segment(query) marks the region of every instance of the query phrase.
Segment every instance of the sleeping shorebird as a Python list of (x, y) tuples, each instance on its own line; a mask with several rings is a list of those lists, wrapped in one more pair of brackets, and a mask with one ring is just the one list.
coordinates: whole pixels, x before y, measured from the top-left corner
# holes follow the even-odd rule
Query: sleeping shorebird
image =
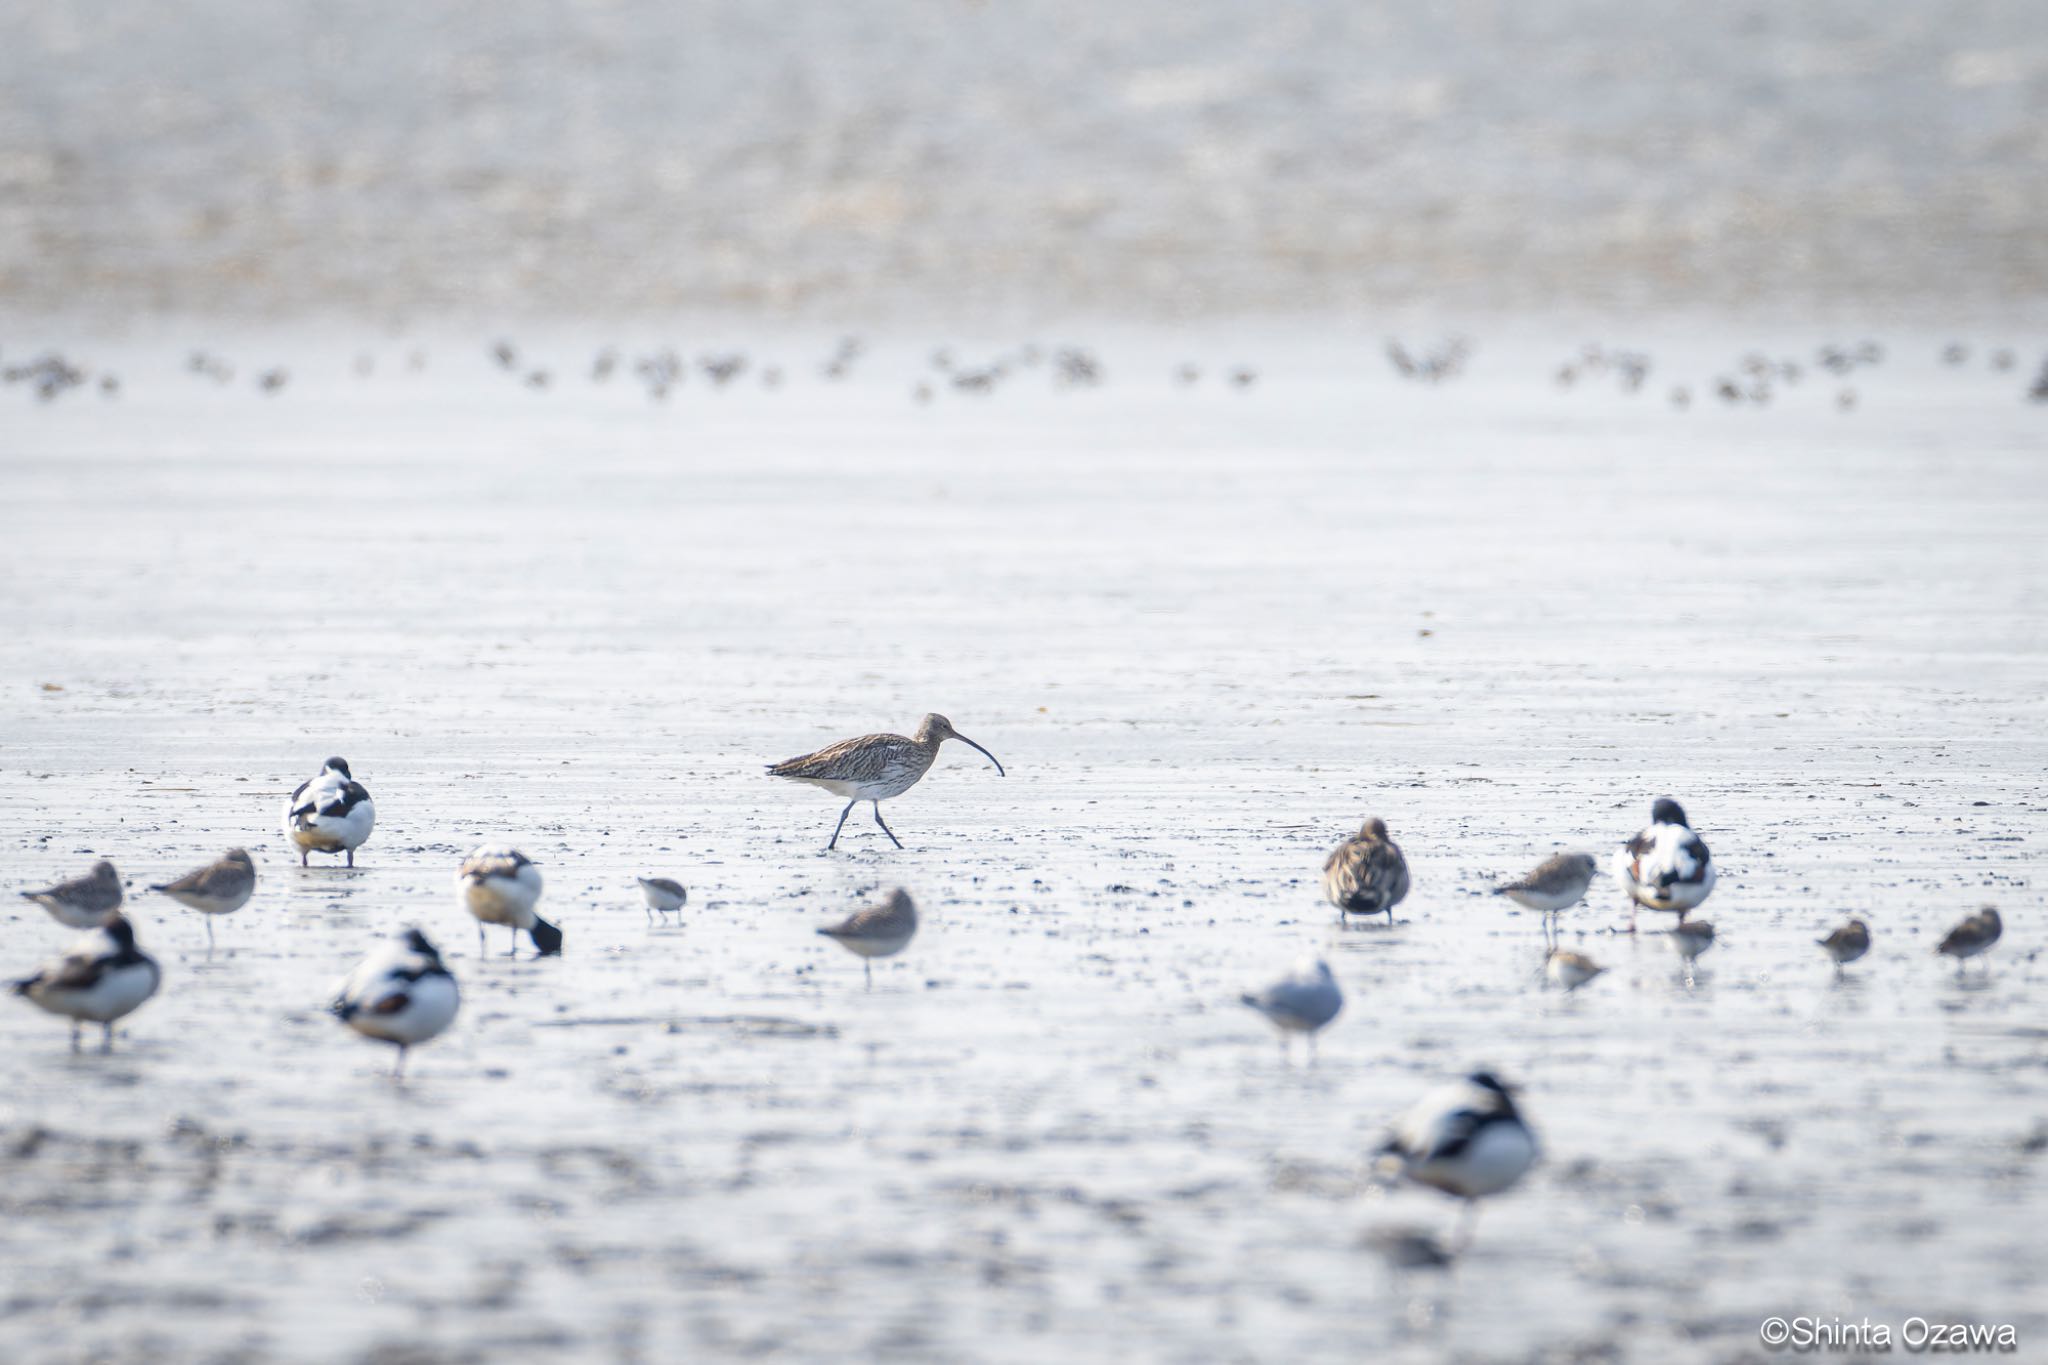
[(914, 937), (918, 927), (918, 918), (913, 901), (905, 890), (897, 887), (881, 904), (859, 911), (837, 924), (817, 929), (818, 934), (831, 938), (863, 959), (865, 986), (872, 988), (871, 959), (892, 956), (902, 951)]
[(1659, 798), (1653, 805), (1652, 822), (1614, 855), (1613, 873), (1631, 899), (1630, 932), (1634, 932), (1637, 907), (1678, 914), (1681, 920), (1711, 894), (1717, 875), (1706, 844), (1689, 828), (1685, 811), (1671, 798)]
[(1841, 975), (1843, 966), (1867, 955), (1871, 942), (1871, 937), (1867, 924), (1861, 918), (1851, 918), (1847, 923), (1837, 928), (1826, 937), (1817, 941), (1828, 954), (1834, 963), (1837, 977)]
[(330, 1009), (340, 1020), (365, 1037), (394, 1044), (398, 1053), (393, 1075), (402, 1079), (408, 1049), (440, 1035), (452, 1022), (459, 1007), (459, 988), (434, 947), (417, 928), (405, 930), (368, 954), (342, 982)]
[(1328, 900), (1340, 910), (1340, 916), (1386, 913), (1391, 927), (1394, 907), (1404, 899), (1409, 889), (1409, 874), (1400, 848), (1391, 841), (1385, 822), (1376, 816), (1366, 820), (1358, 835), (1345, 841), (1327, 857), (1323, 871), (1323, 884)]
[(1583, 899), (1593, 877), (1600, 874), (1594, 855), (1582, 853), (1559, 853), (1545, 860), (1526, 876), (1494, 887), (1493, 894), (1505, 896), (1524, 908), (1539, 911), (1547, 933), (1557, 915)]
[(464, 908), (479, 922), (480, 955), (486, 950), (484, 924), (504, 924), (511, 930), (511, 954), (516, 954), (517, 932), (527, 930), (539, 956), (560, 954), (564, 937), (559, 929), (538, 916), (534, 909), (542, 892), (542, 878), (538, 868), (522, 853), (508, 847), (482, 846), (474, 850), (459, 867), (456, 878), (457, 893)]
[[(1945, 937), (1935, 950), (1939, 954), (1956, 958), (1958, 977), (1962, 975), (1964, 960), (1982, 955), (2002, 937), (2002, 920), (1995, 907), (1987, 907), (1959, 922)], [(1988, 974), (1988, 961), (1984, 968)]]
[(346, 853), (348, 867), (353, 867), (354, 851), (370, 837), (375, 819), (374, 805), (366, 789), (353, 779), (348, 763), (342, 757), (330, 757), (319, 775), (299, 785), (285, 803), (283, 825), (285, 834), (301, 855), (302, 867), (307, 865), (310, 852)]
[(155, 885), (151, 888), (205, 915), (210, 954), (214, 944), (213, 917), (237, 911), (249, 901), (256, 883), (256, 874), (251, 857), (245, 850), (237, 848), (230, 851), (214, 862), (166, 884)]
[(1531, 1167), (1538, 1153), (1538, 1142), (1514, 1103), (1512, 1092), (1489, 1072), (1481, 1071), (1428, 1096), (1398, 1122), (1379, 1153), (1382, 1164), (1405, 1178), (1466, 1200), (1466, 1212), (1457, 1245), (1460, 1250), (1469, 1242), (1480, 1199), (1509, 1188)]
[(36, 975), (13, 983), (14, 991), (48, 1012), (71, 1018), (71, 1046), (78, 1049), (81, 1023), (89, 1021), (103, 1025), (103, 1051), (112, 1050), (113, 1022), (134, 1011), (158, 990), (162, 974), (156, 961), (138, 948), (131, 924), (115, 911), (97, 928), (75, 942), (64, 957), (47, 962)]
[(1328, 964), (1318, 956), (1310, 955), (1300, 960), (1289, 973), (1256, 992), (1241, 994), (1241, 1003), (1263, 1014), (1279, 1031), (1284, 1054), (1288, 1051), (1291, 1034), (1306, 1035), (1310, 1056), (1315, 1057), (1317, 1034), (1336, 1017), (1343, 1007), (1343, 994)]
[(637, 878), (651, 921), (655, 914), (679, 913), (687, 901), (688, 891), (680, 882), (667, 878), (643, 878)]
[(897, 797), (913, 787), (931, 767), (944, 740), (956, 739), (985, 754), (1001, 775), (1006, 775), (999, 761), (983, 747), (955, 731), (947, 718), (937, 714), (925, 714), (914, 737), (880, 733), (843, 741), (814, 752), (768, 766), (769, 775), (811, 783), (847, 800), (827, 850), (834, 848), (848, 814), (861, 800), (872, 803), (876, 823), (899, 849), (903, 847), (883, 821), (879, 811), (879, 800)]
[(110, 861), (103, 859), (95, 863), (85, 876), (62, 882), (40, 891), (25, 891), (20, 894), (42, 906), (61, 924), (74, 929), (90, 929), (98, 926), (123, 904), (123, 890), (119, 876)]
[(1608, 969), (1585, 954), (1553, 948), (1547, 956), (1545, 969), (1548, 980), (1570, 993), (1588, 983)]

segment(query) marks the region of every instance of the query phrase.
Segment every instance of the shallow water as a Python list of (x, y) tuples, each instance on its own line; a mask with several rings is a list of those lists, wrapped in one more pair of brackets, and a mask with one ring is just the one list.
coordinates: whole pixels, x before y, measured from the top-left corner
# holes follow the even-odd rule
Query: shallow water
[[(0, 1001), (0, 1336), (8, 1359), (502, 1359), (544, 1346), (599, 1360), (754, 1354), (816, 1359), (1746, 1359), (1765, 1315), (2011, 1322), (2043, 1341), (2041, 1192), (2048, 1103), (2032, 850), (2043, 836), (2043, 437), (2012, 376), (1937, 366), (1935, 337), (1897, 337), (1846, 415), (1817, 381), (1735, 411), (1549, 384), (1569, 340), (1504, 331), (1454, 385), (1401, 385), (1361, 337), (1108, 337), (1102, 389), (1058, 392), (1033, 371), (988, 399), (909, 400), (929, 340), (885, 337), (844, 384), (817, 378), (829, 338), (752, 338), (789, 371), (783, 389), (686, 387), (666, 405), (578, 378), (582, 337), (537, 342), (562, 378), (534, 394), (491, 369), (475, 339), (377, 344), (372, 377), (353, 377), (347, 350), (288, 335), (232, 336), (229, 352), (293, 365), (276, 399), (183, 374), (183, 348), (158, 337), (96, 348), (125, 386), (39, 406), (3, 390), (0, 873), (17, 888), (113, 857), (137, 889), (238, 843), (256, 851), (263, 882), (209, 961), (196, 918), (141, 892), (132, 909), (167, 978), (109, 1055), (68, 1054), (60, 1022)], [(1571, 1000), (1540, 988), (1537, 924), (1482, 892), (1556, 847), (1610, 848), (1667, 792), (1682, 799), (1719, 860), (1718, 943), (1691, 984), (1603, 883), (1567, 934), (1614, 970)], [(1441, 1079), (1484, 1062), (1521, 1084), (1547, 1160), (1487, 1213), (1455, 1271), (1400, 1271), (1377, 1247), (1392, 1230), (1448, 1234), (1456, 1211), (1432, 1193), (1379, 1189), (1366, 1159), (1387, 1119)], [(394, 1087), (388, 1057), (321, 1013), (331, 985), (377, 934), (411, 922), (449, 950), (465, 1009)], [(759, 765), (867, 729), (903, 729), (938, 709), (1011, 770), (957, 747), (888, 814), (903, 853), (857, 816), (828, 857), (834, 802), (763, 778)], [(479, 949), (450, 881), (466, 847), (504, 837), (540, 862), (569, 952), (544, 963)], [(282, 795), (331, 751), (347, 754), (380, 810), (359, 869), (297, 868), (275, 829)], [(1370, 811), (1387, 817), (1415, 873), (1398, 925), (1334, 933), (1315, 883), (1322, 854)], [(1288, 1063), (1236, 992), (1327, 941), (1349, 1001), (1311, 1066)], [(898, 881), (920, 899), (923, 933), (863, 991), (859, 963), (810, 930)], [(2007, 914), (1987, 978), (1960, 981), (1930, 951), (1950, 922), (1988, 900)], [(1872, 921), (1877, 947), (1839, 983), (1811, 941), (1851, 910)], [(649, 928), (630, 878), (658, 871), (692, 887), (683, 928)], [(1750, 338), (1660, 344), (1660, 376), (1701, 380)], [(19, 901), (5, 963), (17, 976), (67, 935)], [(1168, 382), (1182, 356), (1261, 366), (1251, 390)]]

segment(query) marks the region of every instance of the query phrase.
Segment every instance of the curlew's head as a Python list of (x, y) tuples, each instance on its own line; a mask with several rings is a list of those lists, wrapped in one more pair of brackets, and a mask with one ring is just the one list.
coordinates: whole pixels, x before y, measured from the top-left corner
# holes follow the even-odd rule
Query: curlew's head
[(1387, 825), (1381, 817), (1369, 817), (1360, 828), (1359, 838), (1377, 842), (1387, 842), (1390, 836)]
[(948, 739), (958, 740), (988, 757), (1000, 775), (1006, 775), (999, 760), (982, 746), (956, 731), (947, 717), (935, 713), (928, 713), (921, 719), (916, 738), (922, 744), (939, 744)]

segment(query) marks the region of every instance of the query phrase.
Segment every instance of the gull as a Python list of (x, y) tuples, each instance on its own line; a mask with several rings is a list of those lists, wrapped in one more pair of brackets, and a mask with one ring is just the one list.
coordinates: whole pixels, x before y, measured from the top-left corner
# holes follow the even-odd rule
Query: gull
[(1375, 816), (1366, 820), (1357, 835), (1344, 842), (1325, 859), (1322, 882), (1328, 899), (1344, 915), (1367, 915), (1385, 912), (1391, 926), (1394, 907), (1404, 899), (1409, 889), (1409, 874), (1400, 848), (1391, 841), (1385, 821)]
[(651, 920), (657, 912), (663, 915), (680, 911), (687, 901), (688, 894), (686, 888), (678, 881), (667, 878), (643, 878), (637, 878)]
[(48, 962), (33, 976), (12, 983), (14, 991), (45, 1011), (72, 1019), (71, 1046), (77, 1051), (81, 1024), (88, 1021), (103, 1025), (102, 1051), (112, 1050), (113, 1022), (134, 1011), (159, 989), (162, 974), (156, 961), (138, 948), (131, 924), (115, 911), (98, 927), (77, 940), (63, 957)]
[[(1987, 907), (1959, 922), (1944, 938), (1935, 952), (1956, 958), (1958, 977), (1962, 975), (1964, 960), (1986, 953), (2002, 937), (2002, 921), (1995, 907)], [(1988, 974), (1988, 961), (1984, 968)]]
[(123, 890), (117, 871), (110, 861), (103, 859), (96, 862), (86, 875), (59, 883), (40, 891), (25, 891), (20, 894), (42, 906), (60, 923), (70, 928), (83, 930), (97, 927), (110, 915), (119, 910), (123, 900)]
[(1841, 976), (1843, 966), (1858, 960), (1867, 954), (1871, 943), (1869, 928), (1861, 918), (1851, 918), (1848, 922), (1832, 931), (1828, 936), (1817, 941), (1834, 961), (1837, 976)]
[(517, 931), (526, 930), (540, 956), (560, 954), (564, 937), (559, 929), (538, 916), (534, 909), (542, 890), (541, 872), (523, 853), (505, 846), (479, 846), (461, 864), (456, 877), (458, 895), (464, 908), (479, 921), (480, 955), (485, 949), (484, 924), (503, 924), (511, 928), (511, 953), (516, 953)]
[(459, 1007), (459, 989), (436, 949), (417, 928), (402, 931), (367, 955), (342, 982), (329, 1009), (343, 1022), (365, 1037), (394, 1044), (398, 1050), (393, 1076), (402, 1079), (408, 1048), (435, 1038), (451, 1024)]
[(1539, 911), (1547, 930), (1554, 917), (1583, 898), (1593, 877), (1599, 874), (1597, 859), (1587, 853), (1558, 853), (1545, 860), (1524, 877), (1494, 887), (1493, 894), (1505, 896), (1524, 908)]
[(954, 738), (986, 755), (1000, 775), (1006, 775), (999, 761), (982, 746), (955, 731), (948, 718), (934, 713), (925, 715), (913, 737), (879, 733), (843, 741), (814, 752), (768, 766), (771, 776), (811, 783), (847, 800), (827, 849), (833, 849), (849, 813), (861, 800), (872, 803), (875, 822), (899, 849), (903, 847), (881, 818), (878, 801), (899, 796), (914, 786), (931, 767), (943, 742)]
[(320, 774), (298, 785), (285, 804), (283, 823), (285, 834), (301, 855), (302, 867), (307, 865), (310, 852), (346, 853), (348, 867), (354, 867), (354, 851), (370, 837), (375, 819), (374, 805), (366, 789), (353, 779), (347, 760), (337, 756), (327, 759)]
[(236, 847), (216, 861), (166, 884), (150, 887), (205, 915), (210, 954), (214, 943), (213, 917), (238, 911), (250, 899), (257, 881), (251, 856), (244, 850)]
[(914, 937), (918, 927), (918, 918), (914, 903), (905, 889), (897, 888), (880, 904), (857, 912), (839, 923), (818, 929), (817, 933), (832, 939), (862, 958), (867, 989), (872, 987), (871, 959), (892, 956), (902, 951)]
[(1707, 846), (1689, 826), (1685, 812), (1674, 799), (1660, 798), (1653, 805), (1651, 823), (1614, 854), (1613, 873), (1631, 899), (1631, 933), (1635, 927), (1636, 907), (1677, 913), (1681, 919), (1705, 900), (1715, 886), (1716, 874)]
[(1535, 1136), (1516, 1107), (1512, 1091), (1488, 1071), (1479, 1071), (1426, 1097), (1398, 1121), (1379, 1153), (1382, 1165), (1407, 1179), (1466, 1200), (1466, 1212), (1457, 1245), (1461, 1249), (1468, 1243), (1477, 1218), (1478, 1200), (1511, 1187), (1533, 1165), (1539, 1150)]
[(1284, 1053), (1288, 1049), (1290, 1035), (1300, 1033), (1307, 1037), (1310, 1056), (1314, 1058), (1318, 1032), (1336, 1018), (1343, 1006), (1343, 994), (1330, 968), (1322, 958), (1312, 954), (1301, 959), (1289, 973), (1256, 992), (1241, 994), (1240, 1002), (1264, 1015), (1279, 1030)]

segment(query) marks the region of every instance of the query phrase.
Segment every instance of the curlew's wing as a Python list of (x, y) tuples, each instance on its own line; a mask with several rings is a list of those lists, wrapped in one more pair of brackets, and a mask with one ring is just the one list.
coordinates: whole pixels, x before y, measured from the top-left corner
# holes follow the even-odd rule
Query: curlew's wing
[(914, 741), (900, 735), (874, 734), (838, 742), (811, 753), (769, 765), (768, 771), (771, 776), (802, 780), (832, 779), (859, 780), (875, 777), (911, 753), (922, 753)]

